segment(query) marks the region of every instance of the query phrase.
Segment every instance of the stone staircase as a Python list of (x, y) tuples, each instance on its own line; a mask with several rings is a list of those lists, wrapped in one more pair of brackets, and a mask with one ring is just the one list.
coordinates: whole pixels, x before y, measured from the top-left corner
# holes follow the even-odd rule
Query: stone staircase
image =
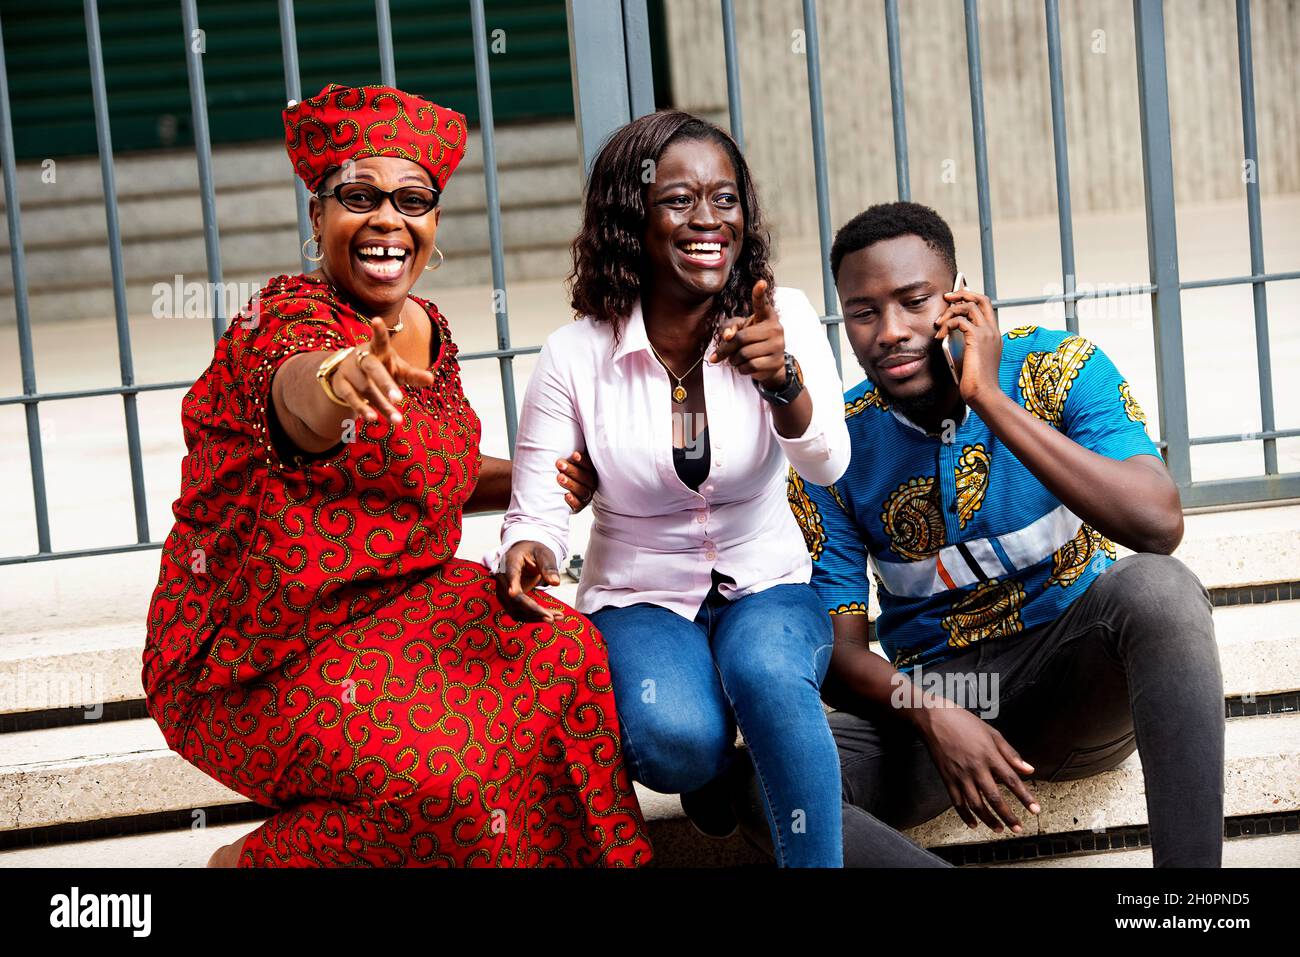
[[(81, 628), (34, 628), (27, 633), (0, 635), (0, 866), (201, 866), (216, 847), (248, 832), (269, 813), (204, 775), (167, 749), (155, 724), (144, 714), (139, 685), (142, 624), (87, 625)], [(1186, 538), (1177, 555), (1211, 588), (1225, 683), (1227, 736), (1225, 865), (1300, 867), (1300, 504), (1188, 515)], [(1026, 835), (968, 830), (952, 811), (908, 833), (913, 839), (961, 865), (1150, 866), (1150, 848), (1144, 845), (1145, 804), (1140, 764), (1136, 755), (1113, 771), (1080, 781), (1034, 784), (1044, 812), (1025, 818)], [(719, 842), (698, 835), (683, 816), (677, 799), (638, 788), (660, 866), (766, 865), (766, 858), (739, 838)], [(60, 575), (59, 562), (44, 563), (44, 575)], [(556, 590), (560, 598), (572, 600), (572, 584)]]
[[(19, 163), (17, 176), (32, 320), (113, 316), (114, 312), (102, 180), (97, 157), (57, 159), (51, 183), (38, 162)], [(564, 276), (570, 267), (569, 244), (580, 223), (581, 170), (576, 128), (571, 121), (508, 126), (496, 130), (506, 274), (511, 281)], [(154, 284), (203, 283), (207, 278), (203, 224), (193, 149), (126, 154), (114, 157), (128, 314), (150, 316), (156, 297)], [(212, 155), (223, 281), (260, 287), (269, 276), (300, 271), (293, 173), (281, 142), (218, 147)], [(481, 142), (477, 129), (471, 133), (467, 155), (444, 196), (438, 243), (447, 260), (438, 273), (438, 286), (492, 285)], [(7, 222), (0, 222), (0, 325), (14, 320), (13, 287)], [(0, 196), (0, 221), (7, 214)], [(414, 291), (429, 292), (422, 281)]]

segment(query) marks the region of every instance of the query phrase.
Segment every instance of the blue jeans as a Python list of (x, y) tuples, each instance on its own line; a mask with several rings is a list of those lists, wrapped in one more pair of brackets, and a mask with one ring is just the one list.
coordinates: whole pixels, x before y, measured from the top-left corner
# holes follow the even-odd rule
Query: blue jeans
[(831, 657), (833, 634), (829, 617), (808, 584), (782, 584), (731, 601), (721, 596), (715, 584), (692, 621), (650, 602), (602, 609), (588, 616), (606, 638), (625, 760), (634, 779), (660, 793), (687, 793), (700, 789), (725, 771), (736, 758), (735, 739), (738, 726), (747, 746), (761, 790), (778, 866), (839, 867), (843, 862), (840, 766), (836, 747), (819, 694)]

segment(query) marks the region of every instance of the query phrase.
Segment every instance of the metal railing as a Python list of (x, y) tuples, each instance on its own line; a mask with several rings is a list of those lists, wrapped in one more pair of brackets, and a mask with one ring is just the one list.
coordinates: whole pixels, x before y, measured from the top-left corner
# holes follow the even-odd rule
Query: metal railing
[[(1300, 278), (1300, 272), (1266, 273), (1263, 256), (1249, 0), (1236, 0), (1244, 153), (1257, 172), (1246, 182), (1251, 274), (1183, 283), (1179, 279), (1162, 1), (1133, 0), (1150, 281), (1126, 292), (1152, 297), (1162, 449), (1187, 507), (1300, 497), (1300, 473), (1278, 474), (1276, 439), (1300, 436), (1300, 429), (1277, 430), (1274, 417), (1265, 284)], [(162, 543), (150, 540), (136, 399), (141, 392), (189, 389), (190, 381), (136, 384), (129, 326), (103, 58), (96, 0), (84, 0), (94, 114), (103, 184), (121, 385), (104, 388), (42, 393), (37, 388), (2, 24), (0, 28), (0, 147), (13, 274), (22, 393), (0, 398), (0, 405), (23, 405), (36, 520), (37, 552), (0, 558), (0, 565), (156, 548)], [(55, 550), (51, 541), (39, 412), (39, 403), (113, 395), (122, 396), (137, 542), (103, 547)], [(1180, 306), (1181, 290), (1250, 283), (1253, 294), (1262, 429), (1245, 435), (1189, 436)], [(575, 109), (584, 162), (588, 166), (609, 131), (655, 108), (647, 0), (567, 0)], [(1061, 54), (1058, 0), (1044, 0), (1063, 289), (1058, 295), (997, 299), (977, 0), (963, 0), (984, 287), (999, 308), (1062, 302), (1068, 330), (1078, 331), (1077, 302), (1109, 293), (1076, 287)], [(471, 18), (486, 191), (497, 349), (461, 354), (461, 361), (498, 359), (509, 446), (513, 452), (517, 425), (513, 358), (540, 351), (540, 346), (511, 346), (483, 0), (466, 0)], [(224, 333), (227, 319), (221, 312), (222, 271), (202, 56), (192, 39), (200, 28), (195, 0), (181, 0), (180, 42), (185, 42), (209, 284), (213, 290), (212, 329), (214, 341)], [(816, 0), (802, 0), (824, 303), (824, 322), (838, 365), (840, 316), (829, 262), (832, 228)], [(1263, 476), (1206, 482), (1192, 482), (1190, 450), (1192, 446), (1263, 440)], [(910, 199), (907, 134), (897, 0), (884, 0), (898, 197)], [(732, 134), (744, 146), (743, 116), (734, 0), (721, 0), (729, 111)], [(278, 0), (286, 99), (301, 99), (293, 0)], [(381, 80), (396, 86), (389, 0), (375, 0)], [(295, 176), (299, 239), (309, 237), (306, 188)]]
[[(989, 181), (978, 0), (963, 0), (963, 7), (984, 290), (999, 308), (1062, 303), (1068, 331), (1078, 333), (1078, 301), (1115, 295), (1149, 295), (1152, 301), (1161, 438), (1159, 443), (1186, 508), (1300, 497), (1300, 473), (1279, 474), (1275, 440), (1300, 436), (1300, 430), (1275, 428), (1265, 284), (1300, 278), (1300, 271), (1266, 273), (1263, 256), (1249, 0), (1235, 0), (1245, 158), (1255, 168), (1246, 185), (1251, 261), (1251, 274), (1182, 283), (1179, 276), (1163, 5), (1162, 0), (1133, 0), (1150, 278), (1148, 284), (1126, 285), (1119, 294), (1103, 288), (1077, 288), (1070, 190), (1058, 0), (1044, 0), (1062, 280), (1062, 293), (998, 299)], [(1262, 429), (1243, 434), (1192, 437), (1189, 432), (1180, 291), (1251, 283), (1253, 294)], [(642, 98), (637, 90), (650, 82), (649, 73), (625, 69), (642, 38), (628, 31), (621, 46), (611, 42), (620, 17), (645, 0), (602, 3), (597, 0), (570, 0), (570, 8), (606, 22), (571, 37), (576, 87), (626, 75), (628, 89), (603, 90), (600, 97), (582, 105), (580, 121), (588, 163), (604, 133), (646, 111), (628, 108)], [(816, 0), (802, 0), (824, 302), (823, 320), (839, 364), (838, 303), (829, 265), (831, 230)], [(883, 0), (898, 198), (911, 199), (898, 0)], [(1195, 446), (1263, 440), (1265, 474), (1255, 477), (1193, 482), (1190, 449)], [(720, 0), (730, 122), (734, 137), (744, 145), (734, 0)]]
[[(60, 392), (41, 392), (37, 386), (13, 139), (13, 123), (4, 53), (3, 24), (0, 28), (0, 165), (3, 175), (11, 255), (22, 394), (0, 397), (0, 405), (23, 405), (36, 520), (36, 553), (0, 556), (0, 565), (160, 548), (163, 542), (150, 540), (137, 401), (140, 392), (190, 389), (192, 381), (177, 381), (140, 384), (135, 381), (126, 296), (126, 285), (97, 0), (83, 0), (95, 122), (104, 195), (120, 372), (120, 386)], [(40, 403), (116, 395), (122, 396), (137, 541), (118, 545), (55, 550), (51, 539), (39, 410)], [(513, 451), (517, 426), (513, 357), (539, 352), (540, 346), (513, 347), (510, 341), (500, 206), (488, 61), (488, 35), (483, 0), (466, 0), (471, 20), (487, 205), (497, 349), (460, 353), (459, 362), (498, 359), (508, 440)], [(212, 291), (212, 331), (214, 343), (223, 335), (229, 318), (223, 314), (221, 256), (201, 46), (193, 41), (201, 29), (195, 0), (181, 0), (177, 42), (185, 45), (209, 287)], [(286, 99), (293, 102), (302, 99), (293, 0), (278, 0)], [(389, 0), (375, 0), (381, 82), (396, 86)], [(307, 216), (308, 198), (304, 184), (294, 175), (299, 239), (311, 236)], [(303, 260), (304, 272), (313, 267)]]

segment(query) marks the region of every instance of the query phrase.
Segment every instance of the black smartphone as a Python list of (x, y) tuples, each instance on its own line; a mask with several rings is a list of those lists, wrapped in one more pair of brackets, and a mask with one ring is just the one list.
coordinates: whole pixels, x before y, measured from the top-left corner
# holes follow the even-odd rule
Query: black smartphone
[[(961, 367), (964, 350), (964, 333), (957, 329), (952, 329), (943, 339), (941, 344), (949, 367), (955, 381), (960, 385), (961, 377)], [(964, 274), (958, 270), (956, 275), (953, 290), (955, 292), (965, 287), (966, 283)]]

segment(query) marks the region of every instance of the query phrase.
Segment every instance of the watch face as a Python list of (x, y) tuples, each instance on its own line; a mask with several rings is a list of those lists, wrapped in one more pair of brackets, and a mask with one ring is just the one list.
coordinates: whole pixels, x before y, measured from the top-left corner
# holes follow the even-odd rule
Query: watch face
[(793, 367), (795, 372), (795, 376), (800, 385), (804, 385), (804, 379), (801, 368), (797, 359), (792, 358)]

